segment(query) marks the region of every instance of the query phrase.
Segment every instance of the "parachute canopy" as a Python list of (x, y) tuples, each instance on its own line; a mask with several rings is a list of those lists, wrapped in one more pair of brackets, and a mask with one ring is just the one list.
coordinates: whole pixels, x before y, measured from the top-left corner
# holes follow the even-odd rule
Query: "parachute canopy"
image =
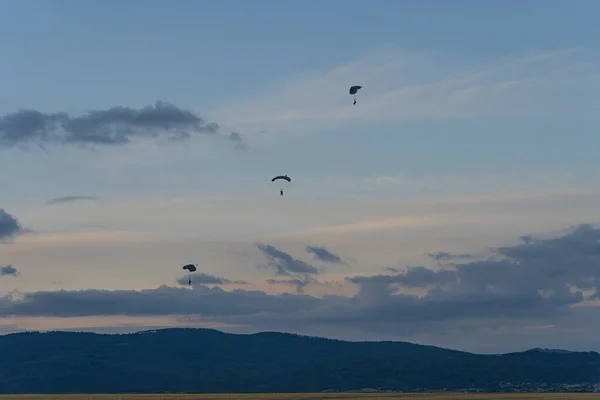
[(282, 175), (274, 177), (271, 181), (273, 182), (280, 179), (287, 180), (285, 181), (291, 182), (291, 178), (290, 178), (286, 175)]
[(356, 94), (358, 90), (362, 88), (362, 86), (352, 86), (351, 88), (350, 86), (349, 93), (350, 95), (354, 95)]
[(183, 269), (186, 269), (190, 271), (191, 272), (193, 272), (197, 270), (196, 266), (192, 264), (188, 264), (184, 266), (183, 265)]

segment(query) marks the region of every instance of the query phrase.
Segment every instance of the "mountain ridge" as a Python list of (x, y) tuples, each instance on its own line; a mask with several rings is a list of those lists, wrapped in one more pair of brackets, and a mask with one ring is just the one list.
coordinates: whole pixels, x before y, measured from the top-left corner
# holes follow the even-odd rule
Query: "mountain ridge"
[(533, 384), (592, 383), (600, 381), (600, 355), (595, 352), (546, 352), (533, 349), (522, 352), (497, 355), (484, 355), (401, 341), (350, 341), (276, 332), (261, 332), (250, 334), (234, 334), (206, 328), (166, 328), (119, 334), (57, 331), (29, 331), (0, 336), (0, 393), (30, 393), (185, 392), (307, 392), (359, 390), (363, 388), (410, 391), (428, 389), (437, 390), (475, 387), (487, 390), (497, 390), (508, 382), (529, 382)]

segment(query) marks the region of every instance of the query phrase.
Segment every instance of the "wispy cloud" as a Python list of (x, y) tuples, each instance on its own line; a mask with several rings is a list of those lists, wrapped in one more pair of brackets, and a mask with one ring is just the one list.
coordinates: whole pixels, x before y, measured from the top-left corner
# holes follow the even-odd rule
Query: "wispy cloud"
[[(311, 240), (327, 240), (326, 237), (396, 230), (422, 229), (455, 225), (469, 226), (484, 225), (495, 226), (504, 225), (508, 223), (525, 228), (527, 224), (534, 224), (549, 229), (553, 226), (573, 222), (592, 221), (600, 217), (600, 213), (596, 205), (600, 196), (600, 192), (592, 190), (554, 190), (552, 191), (517, 192), (496, 193), (487, 195), (441, 196), (432, 197), (426, 196), (409, 199), (395, 196), (388, 199), (375, 199), (357, 204), (348, 203), (338, 205), (336, 210), (317, 209), (319, 213), (326, 215), (337, 213), (335, 220), (324, 217), (322, 223), (309, 228), (291, 229), (278, 235), (279, 238), (311, 238)], [(552, 214), (553, 218), (548, 219), (548, 214)], [(365, 212), (365, 204), (370, 205)]]
[(277, 275), (308, 274), (318, 274), (319, 270), (312, 265), (303, 261), (294, 258), (287, 253), (282, 251), (271, 245), (259, 243), (256, 247), (269, 259), (268, 267), (273, 269)]
[(39, 233), (29, 236), (22, 241), (22, 244), (31, 248), (49, 247), (54, 248), (62, 246), (75, 246), (79, 245), (97, 247), (103, 247), (107, 246), (114, 247), (128, 247), (137, 244), (146, 244), (154, 242), (159, 242), (165, 239), (165, 236), (158, 233), (139, 231), (123, 231), (113, 230), (111, 231), (89, 232), (59, 233)]
[[(292, 199), (285, 205), (270, 203), (258, 195), (231, 199), (228, 203), (213, 202), (214, 198), (198, 196), (183, 196), (179, 198), (169, 196), (149, 198), (135, 197), (123, 199), (114, 198), (101, 207), (69, 207), (67, 212), (56, 214), (51, 207), (22, 206), (17, 209), (19, 215), (27, 215), (29, 223), (36, 227), (38, 234), (21, 237), (25, 244), (35, 246), (63, 246), (67, 243), (98, 246), (147, 241), (148, 245), (157, 241), (193, 240), (253, 241), (258, 240), (270, 243), (282, 243), (278, 241), (300, 241), (304, 248), (308, 242), (333, 244), (329, 238), (351, 234), (405, 230), (448, 226), (458, 224), (463, 225), (509, 223), (526, 228), (525, 224), (559, 224), (594, 220), (600, 216), (596, 205), (600, 197), (600, 192), (590, 190), (580, 191), (551, 190), (526, 192), (500, 192), (483, 195), (443, 196), (406, 196), (402, 195), (356, 201), (317, 201)], [(91, 225), (107, 227), (102, 231), (90, 232)], [(267, 219), (262, 218), (267, 212), (272, 216)], [(294, 213), (288, 212), (292, 206)], [(554, 215), (550, 220), (548, 213)], [(237, 227), (233, 232), (231, 226)]]
[(472, 259), (474, 256), (471, 254), (453, 254), (446, 252), (438, 252), (434, 253), (427, 253), (428, 256), (436, 260), (437, 261), (446, 261), (466, 259)]
[[(389, 47), (365, 57), (325, 72), (297, 77), (282, 85), (249, 100), (220, 105), (212, 113), (226, 125), (257, 131), (265, 129), (278, 132), (307, 129), (312, 122), (320, 124), (353, 120), (385, 122), (424, 118), (434, 118), (550, 114), (575, 111), (568, 101), (584, 102), (590, 100), (577, 95), (577, 88), (600, 84), (600, 70), (590, 60), (595, 56), (578, 49), (565, 49), (535, 52), (489, 61), (484, 64), (461, 63), (445, 54), (407, 52)], [(354, 84), (364, 85), (358, 95), (358, 104), (354, 107), (347, 89)]]
[(310, 246), (306, 246), (305, 250), (313, 255), (313, 257), (319, 261), (336, 264), (347, 264), (341, 257), (333, 253), (326, 248), (322, 246), (312, 246), (308, 245)]
[(267, 279), (266, 282), (270, 284), (292, 286), (296, 287), (297, 293), (304, 293), (304, 287), (305, 287), (312, 283), (320, 283), (317, 279), (310, 275), (305, 274), (303, 275), (299, 275), (293, 278), (285, 279)]
[(572, 187), (574, 182), (581, 181), (586, 182), (600, 177), (596, 171), (587, 171), (583, 174), (568, 173), (564, 171), (532, 170), (522, 169), (517, 177), (512, 174), (504, 172), (479, 171), (475, 170), (459, 174), (453, 173), (435, 173), (417, 174), (394, 172), (362, 176), (340, 176), (323, 178), (323, 186), (332, 187), (354, 193), (350, 196), (367, 198), (382, 197), (393, 195), (401, 195), (404, 199), (408, 195), (430, 195), (434, 193), (444, 201), (453, 194), (457, 197), (464, 197), (469, 196), (474, 199), (485, 196), (489, 198), (498, 196), (499, 188), (511, 188), (505, 190), (512, 196), (530, 196), (534, 193), (543, 191), (547, 193), (551, 189), (560, 190), (565, 194), (565, 186)]
[(62, 197), (54, 198), (50, 200), (45, 204), (50, 205), (54, 205), (59, 204), (77, 202), (75, 201), (95, 200), (99, 198), (100, 197), (94, 196), (64, 196), (66, 197)]
[(413, 181), (409, 179), (406, 175), (397, 175), (393, 176), (389, 175), (382, 175), (371, 179), (375, 184), (380, 186), (395, 185), (412, 185)]
[(433, 220), (430, 216), (408, 216), (406, 217), (394, 217), (370, 219), (352, 223), (327, 226), (319, 227), (311, 229), (301, 230), (295, 231), (290, 234), (294, 235), (325, 234), (342, 234), (359, 232), (374, 231), (404, 227), (410, 227), (419, 226)]

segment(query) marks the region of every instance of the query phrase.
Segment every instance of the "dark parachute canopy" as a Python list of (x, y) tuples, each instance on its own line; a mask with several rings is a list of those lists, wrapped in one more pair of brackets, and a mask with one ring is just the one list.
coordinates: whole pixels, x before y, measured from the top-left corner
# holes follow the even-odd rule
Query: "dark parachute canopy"
[(355, 95), (358, 91), (358, 90), (362, 88), (362, 86), (352, 86), (351, 88), (350, 86), (349, 93), (351, 95)]
[(290, 178), (286, 175), (282, 175), (274, 177), (271, 181), (274, 182), (277, 180), (281, 179), (285, 180), (289, 182), (291, 182), (291, 178)]
[(197, 269), (195, 265), (191, 264), (184, 265), (182, 269), (187, 270), (191, 272), (195, 272)]

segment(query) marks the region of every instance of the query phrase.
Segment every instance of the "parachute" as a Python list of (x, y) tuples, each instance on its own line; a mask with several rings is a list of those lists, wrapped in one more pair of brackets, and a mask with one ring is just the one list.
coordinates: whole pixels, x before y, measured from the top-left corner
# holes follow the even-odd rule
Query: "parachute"
[[(197, 269), (197, 265), (191, 264), (186, 264), (188, 265), (184, 265), (182, 269), (187, 270), (191, 273), (191, 272), (195, 272)], [(191, 275), (188, 275), (188, 284), (191, 285)]]
[(271, 181), (273, 182), (279, 179), (281, 179), (285, 180), (289, 182), (291, 182), (291, 178), (290, 178), (286, 175), (282, 175), (274, 177)]
[(186, 264), (188, 265), (183, 266), (183, 269), (186, 269), (190, 271), (191, 272), (195, 272), (197, 270), (196, 265), (190, 264)]
[[(291, 178), (290, 178), (286, 175), (280, 175), (275, 177), (270, 181), (274, 182), (277, 180), (286, 180), (287, 182), (291, 182)], [(283, 189), (280, 189), (280, 196), (283, 196)]]
[(356, 103), (356, 95), (358, 91), (358, 90), (362, 88), (362, 86), (357, 85), (355, 86), (351, 86), (349, 90), (349, 94), (354, 96), (354, 106)]
[(349, 91), (349, 94), (354, 95), (358, 92), (358, 90), (362, 88), (362, 86), (352, 86)]

